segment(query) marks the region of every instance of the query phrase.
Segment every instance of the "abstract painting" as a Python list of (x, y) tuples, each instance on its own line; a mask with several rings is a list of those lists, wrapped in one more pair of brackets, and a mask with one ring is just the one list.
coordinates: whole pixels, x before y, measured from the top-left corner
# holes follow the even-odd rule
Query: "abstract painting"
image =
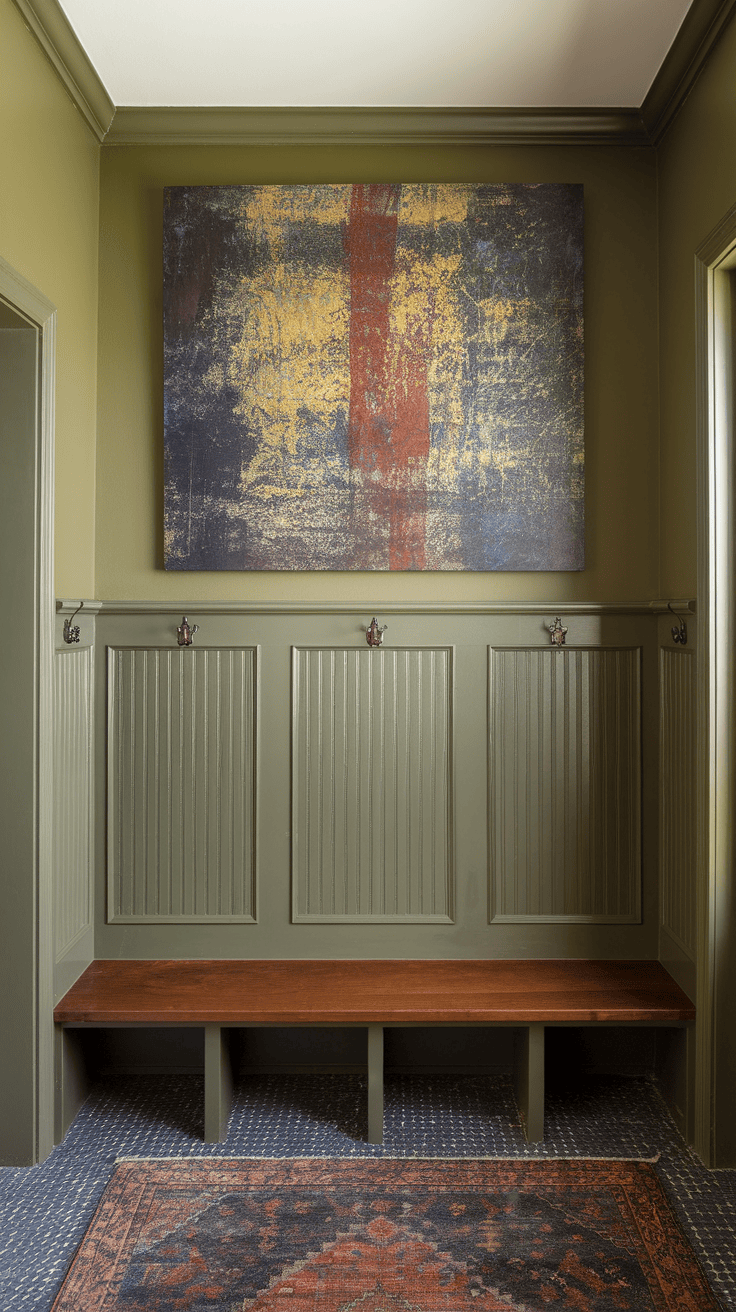
[(584, 565), (583, 330), (583, 188), (577, 184), (370, 184), (169, 187), (164, 196), (165, 567), (178, 570), (299, 570), (467, 571), (578, 570)]

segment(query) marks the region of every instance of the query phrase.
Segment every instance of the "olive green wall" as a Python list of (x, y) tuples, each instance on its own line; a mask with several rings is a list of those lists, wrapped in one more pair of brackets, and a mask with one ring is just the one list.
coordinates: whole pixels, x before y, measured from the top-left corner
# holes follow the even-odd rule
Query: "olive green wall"
[(659, 221), (661, 461), (660, 466), (662, 596), (696, 597), (695, 304), (695, 251), (736, 201), (736, 24), (732, 20), (658, 150), (659, 194)]
[[(435, 146), (192, 147), (103, 145), (101, 177), (98, 485), (96, 555), (96, 596), (103, 599), (364, 601), (371, 608), (383, 601), (549, 600), (620, 601), (658, 596), (658, 430), (657, 425), (656, 184), (654, 151), (646, 148)], [(248, 573), (165, 573), (162, 567), (162, 190), (165, 185), (346, 180), (583, 182), (586, 206), (586, 348), (587, 568), (582, 573), (457, 574)]]
[(99, 207), (99, 145), (11, 1), (0, 0), (0, 254), (56, 306), (58, 313), (56, 409), (56, 592), (62, 596), (94, 596), (94, 550), (98, 241)]

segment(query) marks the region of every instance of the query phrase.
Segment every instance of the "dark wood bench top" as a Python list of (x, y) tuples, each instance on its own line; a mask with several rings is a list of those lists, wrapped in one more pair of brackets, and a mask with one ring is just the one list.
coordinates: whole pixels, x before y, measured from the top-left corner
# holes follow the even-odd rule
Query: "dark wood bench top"
[(147, 1024), (299, 1025), (304, 1024), (473, 1024), (555, 1022), (604, 1022), (668, 1024), (694, 1020), (696, 1009), (665, 969), (657, 961), (546, 960), (277, 960), (259, 961), (237, 960), (99, 960), (92, 963), (54, 1009), (55, 1022), (68, 1025)]

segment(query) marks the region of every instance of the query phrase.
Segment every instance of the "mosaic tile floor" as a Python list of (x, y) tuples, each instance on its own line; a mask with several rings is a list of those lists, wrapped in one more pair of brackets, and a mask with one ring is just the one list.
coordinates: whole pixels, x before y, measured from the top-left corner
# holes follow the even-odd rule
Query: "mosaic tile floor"
[(359, 1076), (285, 1075), (251, 1078), (239, 1085), (226, 1144), (206, 1145), (201, 1142), (202, 1090), (198, 1076), (117, 1077), (97, 1085), (62, 1143), (39, 1168), (0, 1168), (0, 1306), (4, 1312), (48, 1312), (118, 1156), (499, 1156), (656, 1158), (662, 1180), (723, 1307), (736, 1309), (736, 1171), (707, 1171), (684, 1146), (654, 1084), (646, 1078), (586, 1077), (578, 1080), (574, 1090), (550, 1087), (546, 1100), (546, 1140), (535, 1150), (525, 1143), (509, 1081), (501, 1077), (386, 1077), (385, 1145), (365, 1144), (365, 1085)]

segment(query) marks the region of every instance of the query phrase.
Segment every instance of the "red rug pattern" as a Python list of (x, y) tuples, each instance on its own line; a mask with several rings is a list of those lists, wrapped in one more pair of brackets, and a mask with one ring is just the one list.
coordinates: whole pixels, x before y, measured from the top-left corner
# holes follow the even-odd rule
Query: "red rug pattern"
[(718, 1307), (649, 1163), (589, 1160), (152, 1159), (119, 1162), (54, 1305), (54, 1312), (334, 1312), (599, 1312), (704, 1312)]

